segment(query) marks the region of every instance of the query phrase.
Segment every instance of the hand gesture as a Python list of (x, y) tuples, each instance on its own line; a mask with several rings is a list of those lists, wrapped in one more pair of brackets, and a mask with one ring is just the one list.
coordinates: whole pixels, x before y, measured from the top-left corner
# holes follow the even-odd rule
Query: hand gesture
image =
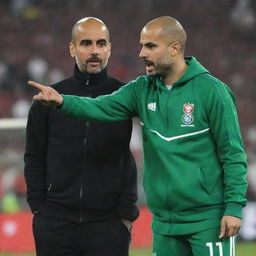
[(43, 85), (33, 81), (28, 81), (28, 83), (29, 85), (34, 87), (40, 91), (39, 94), (35, 95), (32, 99), (40, 101), (47, 105), (51, 105), (58, 106), (62, 105), (63, 101), (63, 97), (57, 91), (50, 87), (46, 86)]
[(224, 239), (229, 237), (232, 236), (236, 235), (239, 231), (241, 224), (241, 219), (237, 217), (226, 215), (224, 215), (221, 221), (221, 225), (219, 238)]

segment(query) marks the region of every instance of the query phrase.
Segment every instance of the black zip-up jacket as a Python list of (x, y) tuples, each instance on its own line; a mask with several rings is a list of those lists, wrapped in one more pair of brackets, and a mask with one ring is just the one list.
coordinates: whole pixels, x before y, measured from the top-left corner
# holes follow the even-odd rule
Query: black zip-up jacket
[[(131, 154), (129, 146), (131, 135), (132, 125), (131, 120), (111, 123), (99, 122), (84, 122), (65, 115), (53, 107), (48, 107), (39, 102), (33, 102), (28, 116), (25, 157), (25, 177), (27, 185), (27, 199), (33, 213), (38, 212), (43, 215), (61, 218), (76, 222), (84, 222), (95, 221), (113, 217), (128, 219), (132, 221), (136, 219), (139, 213), (135, 203), (137, 199), (137, 177), (135, 161)], [(92, 97), (111, 93), (121, 87), (123, 83), (109, 76), (106, 69), (97, 74), (88, 74), (80, 72), (75, 65), (74, 75), (52, 86), (60, 93), (65, 94)]]

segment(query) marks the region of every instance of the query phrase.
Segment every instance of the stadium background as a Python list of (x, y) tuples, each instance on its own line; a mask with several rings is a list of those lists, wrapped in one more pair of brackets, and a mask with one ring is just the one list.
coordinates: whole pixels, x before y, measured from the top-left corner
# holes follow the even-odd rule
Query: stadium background
[[(25, 185), (23, 175), (24, 130), (17, 121), (7, 128), (9, 117), (19, 121), (24, 124), (34, 91), (26, 85), (27, 80), (32, 79), (39, 82), (50, 84), (70, 75), (72, 71), (73, 61), (70, 57), (68, 47), (72, 25), (78, 20), (86, 16), (94, 16), (103, 20), (109, 28), (113, 47), (108, 69), (111, 74), (126, 82), (144, 73), (144, 66), (138, 58), (139, 48), (139, 34), (142, 27), (151, 19), (164, 15), (170, 15), (181, 21), (188, 34), (188, 40), (186, 55), (193, 55), (216, 76), (228, 84), (236, 95), (241, 128), (249, 160), (249, 170), (248, 174), (249, 186), (247, 197), (249, 202), (244, 211), (244, 218), (242, 230), (238, 238), (240, 243), (238, 255), (256, 256), (256, 249), (254, 243), (256, 239), (256, 106), (256, 28), (256, 0), (150, 0), (77, 0), (0, 0), (0, 7), (0, 146), (0, 252), (30, 251), (32, 247), (26, 247), (26, 243), (31, 243), (31, 236), (29, 226), (31, 216), (27, 213), (28, 209), (25, 198)], [(139, 122), (135, 118), (133, 137), (131, 146), (138, 165), (139, 195), (138, 206), (145, 207), (145, 198), (141, 183), (143, 175), (143, 154), (141, 146)], [(135, 225), (133, 247), (150, 247), (151, 242), (150, 229), (150, 216), (146, 210), (142, 210), (143, 214)], [(131, 255), (144, 255), (142, 251), (132, 251)]]

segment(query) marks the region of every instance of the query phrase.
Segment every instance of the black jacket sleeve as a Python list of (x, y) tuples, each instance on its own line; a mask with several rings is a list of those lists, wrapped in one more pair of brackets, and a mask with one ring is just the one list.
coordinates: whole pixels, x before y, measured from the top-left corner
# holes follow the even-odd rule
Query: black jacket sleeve
[(38, 211), (43, 202), (45, 201), (47, 188), (46, 177), (46, 165), (48, 138), (48, 108), (39, 102), (33, 102), (28, 117), (26, 132), (26, 145), (24, 158), (25, 164), (24, 173), (27, 186), (27, 200), (32, 212), (34, 213)]
[(128, 151), (125, 158), (124, 163), (124, 168), (123, 172), (124, 174), (123, 181), (121, 185), (121, 191), (119, 197), (118, 204), (116, 209), (117, 215), (118, 217), (132, 221), (136, 220), (139, 216), (139, 212), (138, 208), (135, 203), (138, 199), (137, 188), (137, 171), (135, 161), (130, 151)]

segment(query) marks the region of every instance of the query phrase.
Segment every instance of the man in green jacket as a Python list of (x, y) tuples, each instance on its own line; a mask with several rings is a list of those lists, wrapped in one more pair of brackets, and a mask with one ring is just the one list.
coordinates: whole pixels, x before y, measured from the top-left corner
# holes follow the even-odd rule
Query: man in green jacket
[(142, 30), (140, 38), (141, 49), (140, 56), (146, 66), (147, 75), (139, 77), (111, 95), (101, 96), (95, 99), (63, 95), (58, 94), (55, 90), (31, 81), (28, 83), (41, 91), (33, 99), (44, 101), (48, 104), (54, 104), (63, 112), (84, 120), (115, 121), (129, 119), (135, 116), (139, 117), (142, 125), (145, 162), (144, 188), (146, 193), (148, 206), (153, 214), (153, 256), (175, 255), (184, 256), (233, 256), (235, 252), (234, 243), (234, 236), (238, 233), (241, 223), (241, 212), (246, 203), (245, 195), (247, 187), (246, 177), (247, 161), (240, 133), (234, 97), (229, 88), (222, 82), (214, 77), (193, 57), (183, 57), (186, 43), (186, 34), (180, 23), (172, 17), (165, 16), (150, 21)]

